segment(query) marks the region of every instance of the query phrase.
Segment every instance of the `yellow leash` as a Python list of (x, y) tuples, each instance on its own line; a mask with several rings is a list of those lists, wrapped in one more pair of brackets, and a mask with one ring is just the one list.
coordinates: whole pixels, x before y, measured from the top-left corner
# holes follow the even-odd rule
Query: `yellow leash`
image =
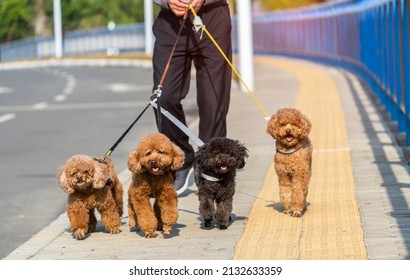
[[(266, 111), (253, 93), (246, 84), (239, 73), (230, 61), (218, 44), (213, 37), (202, 23), (201, 19), (199, 22), (199, 29), (202, 28), (203, 30), (214, 44), (217, 48), (238, 78), (247, 90), (248, 92), (265, 116), (265, 119), (268, 120), (270, 119), (270, 116)], [(200, 19), (196, 13), (192, 5), (193, 4), (189, 4), (189, 7), (192, 13), (196, 18)], [(194, 28), (197, 28), (195, 24), (195, 21), (194, 24)]]

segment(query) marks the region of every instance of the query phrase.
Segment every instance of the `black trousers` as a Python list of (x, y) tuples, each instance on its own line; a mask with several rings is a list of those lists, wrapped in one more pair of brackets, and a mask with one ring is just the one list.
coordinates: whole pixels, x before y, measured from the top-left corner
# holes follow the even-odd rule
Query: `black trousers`
[[(192, 30), (192, 17), (191, 13), (184, 23), (182, 19), (177, 17), (170, 10), (162, 9), (153, 24), (153, 31), (156, 38), (153, 55), (154, 89), (156, 89), (165, 70), (166, 65), (182, 24), (185, 25), (178, 40), (176, 48), (162, 86), (162, 94), (160, 98), (161, 106), (186, 125), (185, 114), (181, 102), (187, 95), (190, 87), (191, 65), (194, 64), (196, 71), (197, 102), (199, 115), (199, 138), (206, 143), (213, 137), (226, 137), (227, 133), (226, 117), (228, 112), (230, 98), (232, 70), (214, 44), (204, 32), (201, 40), (199, 35)], [(213, 6), (204, 6), (198, 11), (198, 15), (209, 32), (229, 59), (232, 59), (231, 32), (231, 19), (228, 5), (224, 4)], [(162, 132), (166, 135), (185, 152), (185, 166), (190, 165), (194, 159), (194, 149), (189, 143), (189, 137), (166, 118), (162, 118)]]

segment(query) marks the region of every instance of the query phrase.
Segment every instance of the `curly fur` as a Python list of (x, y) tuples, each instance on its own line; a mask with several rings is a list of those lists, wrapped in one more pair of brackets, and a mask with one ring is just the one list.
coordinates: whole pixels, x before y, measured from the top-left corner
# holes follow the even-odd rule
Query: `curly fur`
[[(248, 152), (245, 146), (239, 143), (239, 141), (223, 137), (211, 138), (210, 142), (200, 147), (195, 154), (195, 180), (198, 188), (199, 206), (199, 211), (203, 218), (205, 227), (210, 227), (214, 217), (217, 225), (221, 229), (226, 229), (231, 218), (230, 216), (233, 208), (233, 198), (235, 191), (235, 185), (236, 169), (242, 169), (245, 165), (245, 160), (248, 156)], [(202, 173), (216, 178), (220, 181), (213, 181), (203, 178)]]
[(284, 212), (294, 217), (301, 217), (305, 208), (308, 187), (311, 175), (312, 153), (313, 148), (310, 140), (308, 136), (311, 130), (311, 123), (299, 110), (291, 108), (278, 109), (276, 114), (271, 117), (267, 127), (267, 131), (276, 141), (276, 147), (277, 151), (274, 157), (275, 169), (279, 179), (280, 197), (281, 204), (284, 208)]
[[(86, 234), (95, 231), (97, 223), (94, 208), (101, 214), (102, 223), (111, 234), (116, 234), (120, 232), (119, 228), (121, 224), (120, 218), (123, 212), (123, 188), (115, 172), (112, 160), (108, 159), (103, 160), (103, 156), (97, 159), (87, 155), (74, 155), (66, 161), (64, 165), (59, 168), (56, 175), (58, 184), (64, 192), (68, 193), (67, 213), (70, 223), (70, 227), (74, 235), (78, 239), (84, 238)], [(111, 187), (107, 185), (109, 178), (112, 182)]]
[[(178, 217), (178, 197), (173, 184), (174, 180), (173, 171), (179, 169), (183, 166), (185, 158), (184, 152), (167, 137), (160, 133), (152, 133), (145, 136), (139, 143), (133, 152), (131, 152), (128, 158), (128, 168), (132, 173), (132, 179), (128, 193), (128, 200), (129, 224), (130, 228), (134, 228), (138, 225), (145, 234), (145, 237), (152, 238), (156, 236), (155, 230), (162, 230), (164, 235), (169, 235)], [(154, 205), (151, 205), (150, 198), (155, 198)]]

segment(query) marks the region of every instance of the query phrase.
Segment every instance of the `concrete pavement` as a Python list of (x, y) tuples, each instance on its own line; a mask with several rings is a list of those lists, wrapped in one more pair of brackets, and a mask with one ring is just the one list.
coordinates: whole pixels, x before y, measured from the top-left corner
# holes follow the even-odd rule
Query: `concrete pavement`
[[(273, 167), (274, 141), (266, 132), (266, 122), (263, 114), (247, 93), (240, 92), (238, 86), (234, 86), (228, 120), (228, 137), (240, 140), (249, 150), (250, 156), (244, 169), (238, 172), (232, 224), (224, 231), (203, 228), (198, 209), (197, 189), (191, 177), (191, 185), (179, 200), (179, 220), (169, 238), (163, 238), (161, 234), (155, 239), (145, 239), (140, 231), (129, 231), (127, 212), (125, 208), (120, 235), (109, 235), (99, 223), (96, 231), (83, 240), (78, 241), (72, 237), (67, 216), (65, 213), (6, 257), (7, 260), (72, 260), (112, 260), (116, 259), (131, 260), (139, 259), (166, 260), (187, 259), (193, 260), (268, 259), (292, 260), (297, 259), (372, 259), (391, 260), (410, 259), (410, 184), (409, 167), (397, 142), (377, 109), (355, 76), (340, 70), (304, 61), (274, 56), (270, 57), (255, 57), (255, 94), (270, 115), (283, 107), (298, 107), (309, 117), (313, 125), (311, 137), (314, 148), (313, 175), (307, 200), (309, 206), (304, 216), (299, 219), (282, 214), (279, 202), (277, 179)], [(130, 181), (130, 173), (125, 170), (120, 172), (119, 176), (126, 190)], [(195, 133), (197, 120), (189, 119), (190, 127)]]

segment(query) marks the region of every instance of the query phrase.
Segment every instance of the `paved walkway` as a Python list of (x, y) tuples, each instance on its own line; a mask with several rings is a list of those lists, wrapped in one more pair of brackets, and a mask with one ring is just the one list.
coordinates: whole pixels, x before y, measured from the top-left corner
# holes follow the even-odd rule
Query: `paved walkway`
[[(305, 259), (393, 259), (410, 259), (410, 184), (409, 167), (387, 126), (356, 78), (349, 73), (309, 62), (278, 57), (255, 57), (255, 94), (268, 112), (272, 114), (281, 107), (298, 107), (309, 117), (313, 125), (311, 137), (314, 148), (313, 161), (313, 172), (308, 198), (308, 210), (302, 218), (293, 218), (283, 214), (279, 203), (277, 179), (273, 167), (274, 141), (266, 132), (266, 122), (262, 113), (247, 93), (234, 89), (229, 117), (229, 128), (228, 137), (238, 139), (248, 147), (250, 155), (245, 167), (237, 176), (237, 189), (234, 199), (233, 222), (227, 230), (204, 229), (198, 210), (197, 187), (193, 184), (179, 201), (180, 217), (171, 237), (165, 239), (160, 235), (154, 239), (145, 239), (141, 232), (129, 231), (127, 214), (123, 216), (122, 232), (117, 235), (108, 235), (101, 226), (85, 240), (78, 241), (73, 238), (68, 226), (68, 220), (65, 213), (27, 242), (8, 255), (5, 259), (96, 259), (154, 259), (206, 259), (213, 260), (248, 259), (280, 259), (284, 260)], [(130, 173), (125, 170), (119, 174), (125, 188), (130, 184)], [(195, 131), (196, 119), (191, 119), (190, 128)]]

